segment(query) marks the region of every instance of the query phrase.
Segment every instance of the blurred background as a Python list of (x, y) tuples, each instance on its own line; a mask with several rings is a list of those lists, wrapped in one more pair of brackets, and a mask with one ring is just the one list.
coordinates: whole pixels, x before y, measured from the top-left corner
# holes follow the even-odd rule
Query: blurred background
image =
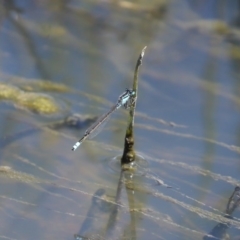
[[(201, 239), (217, 224), (227, 221), (224, 216), (228, 199), (239, 182), (240, 170), (239, 156), (240, 150), (240, 4), (240, 0), (150, 0), (146, 1), (94, 0), (0, 0), (0, 179), (0, 239), (74, 239), (74, 234), (96, 239)], [(131, 88), (136, 61), (144, 45), (148, 46), (140, 69), (138, 98), (135, 121), (135, 149), (143, 164), (140, 174), (133, 175), (134, 188), (123, 187), (117, 217), (113, 222), (114, 227), (109, 225), (120, 174), (119, 157), (122, 153), (127, 122), (127, 111), (123, 109), (115, 113), (100, 134), (93, 139), (84, 143), (75, 153), (71, 151), (72, 146), (97, 117), (108, 110), (126, 88)], [(240, 239), (240, 214), (236, 207), (230, 227), (223, 236), (231, 239)], [(68, 118), (77, 113), (80, 119), (77, 125)], [(163, 182), (173, 188), (166, 188)]]

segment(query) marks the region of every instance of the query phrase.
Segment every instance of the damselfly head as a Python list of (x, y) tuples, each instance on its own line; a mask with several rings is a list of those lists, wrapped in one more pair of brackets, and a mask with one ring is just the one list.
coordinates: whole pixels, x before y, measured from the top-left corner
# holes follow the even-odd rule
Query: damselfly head
[(135, 91), (131, 89), (126, 88), (126, 93), (130, 95), (128, 96), (134, 96), (135, 95)]

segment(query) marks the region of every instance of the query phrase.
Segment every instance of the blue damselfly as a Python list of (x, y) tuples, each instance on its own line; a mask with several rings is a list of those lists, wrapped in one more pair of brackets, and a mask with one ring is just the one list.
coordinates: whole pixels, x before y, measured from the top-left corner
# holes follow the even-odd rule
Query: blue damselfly
[(72, 149), (74, 151), (80, 146), (82, 142), (88, 138), (92, 133), (96, 131), (96, 129), (100, 126), (111, 116), (114, 111), (118, 109), (122, 106), (126, 107), (124, 108), (129, 108), (133, 103), (135, 91), (129, 89), (125, 89), (127, 90), (122, 94), (119, 96), (118, 100), (107, 113), (104, 114), (100, 117), (98, 119), (94, 124), (87, 129), (83, 137), (77, 141), (74, 145)]

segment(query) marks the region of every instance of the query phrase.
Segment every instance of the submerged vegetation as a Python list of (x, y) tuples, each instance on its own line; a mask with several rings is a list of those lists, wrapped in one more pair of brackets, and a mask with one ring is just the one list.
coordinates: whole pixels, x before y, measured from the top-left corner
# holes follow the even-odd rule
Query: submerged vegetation
[(20, 89), (19, 88), (8, 84), (0, 83), (0, 99), (3, 100), (8, 101), (12, 103), (17, 107), (22, 108), (41, 114), (53, 114), (58, 112), (59, 111), (59, 107), (52, 97), (46, 94), (29, 92), (26, 92)]

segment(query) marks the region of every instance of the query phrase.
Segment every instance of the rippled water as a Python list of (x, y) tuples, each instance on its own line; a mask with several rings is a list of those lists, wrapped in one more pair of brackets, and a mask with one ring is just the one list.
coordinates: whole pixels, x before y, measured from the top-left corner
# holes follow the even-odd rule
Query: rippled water
[[(159, 1), (76, 1), (72, 0), (38, 1), (0, 0), (0, 89), (0, 129), (1, 133), (0, 144), (0, 212), (0, 239), (72, 239), (76, 238), (83, 239), (224, 239), (228, 234), (230, 239), (240, 239), (240, 216), (237, 202), (231, 217), (225, 215), (228, 201), (239, 181), (240, 126), (239, 69), (240, 56), (239, 1), (189, 1), (185, 0)], [(102, 132), (93, 139), (82, 144), (76, 152), (71, 151), (72, 146), (82, 135), (88, 126), (101, 114), (107, 111), (125, 89), (131, 87), (135, 64), (141, 50), (146, 45), (148, 46), (141, 67), (134, 133), (136, 152), (141, 160), (136, 172), (121, 172), (117, 161), (123, 150), (127, 111), (123, 109), (115, 113)], [(77, 125), (69, 118), (75, 112), (81, 118)]]

